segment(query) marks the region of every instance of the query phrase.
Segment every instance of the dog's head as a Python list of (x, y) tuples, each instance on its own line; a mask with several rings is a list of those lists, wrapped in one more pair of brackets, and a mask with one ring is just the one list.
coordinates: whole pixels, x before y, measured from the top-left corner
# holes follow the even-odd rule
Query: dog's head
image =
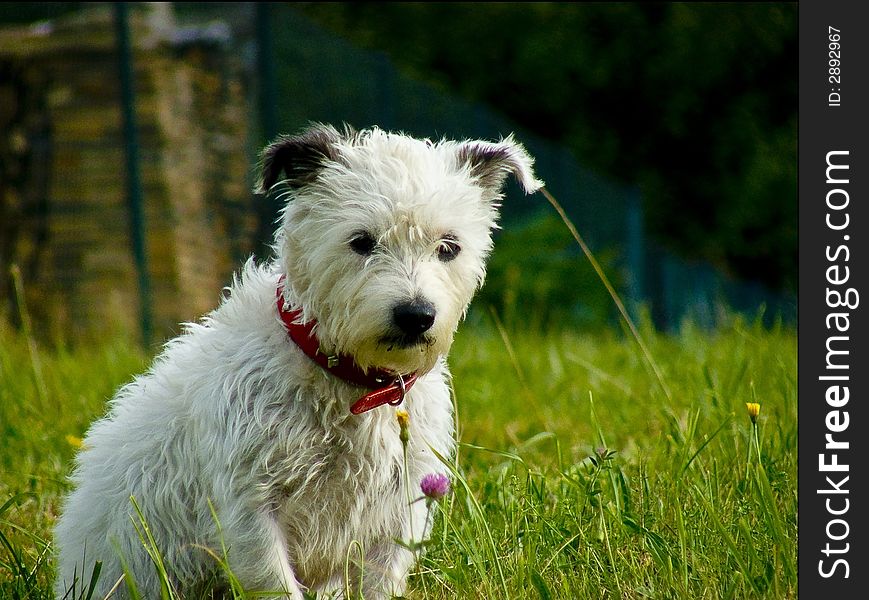
[(317, 319), (317, 333), (325, 349), (354, 356), (359, 366), (386, 368), (401, 372), (426, 371), (449, 349), (456, 327), (485, 276), (485, 263), (492, 247), (491, 231), (496, 225), (503, 184), (512, 173), (528, 194), (542, 187), (532, 171), (533, 158), (511, 137), (496, 143), (481, 141), (442, 141), (435, 143), (377, 129), (340, 132), (329, 126), (315, 125), (298, 135), (281, 137), (264, 150), (260, 191), (279, 190), (286, 201), (275, 247), (292, 299), (301, 305), (304, 320)]

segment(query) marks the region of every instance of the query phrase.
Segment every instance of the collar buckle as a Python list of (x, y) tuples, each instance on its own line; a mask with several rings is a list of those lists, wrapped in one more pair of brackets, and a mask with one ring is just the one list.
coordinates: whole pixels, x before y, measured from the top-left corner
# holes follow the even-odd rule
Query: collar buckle
[(399, 385), (400, 395), (396, 398), (387, 403), (392, 406), (396, 406), (400, 405), (403, 401), (406, 395), (407, 391), (407, 387), (405, 382), (403, 376), (399, 374), (396, 378), (396, 380), (393, 384), (397, 383)]
[(315, 333), (316, 321), (302, 323), (296, 322), (302, 313), (300, 309), (292, 310), (284, 296), (283, 276), (277, 288), (277, 306), (279, 317), (286, 329), (290, 338), (304, 354), (331, 375), (356, 386), (373, 390), (365, 394), (350, 407), (351, 413), (358, 414), (385, 404), (397, 406), (403, 402), (408, 391), (418, 378), (416, 373), (403, 375), (380, 369), (365, 371), (358, 366), (351, 356), (321, 352), (319, 341)]

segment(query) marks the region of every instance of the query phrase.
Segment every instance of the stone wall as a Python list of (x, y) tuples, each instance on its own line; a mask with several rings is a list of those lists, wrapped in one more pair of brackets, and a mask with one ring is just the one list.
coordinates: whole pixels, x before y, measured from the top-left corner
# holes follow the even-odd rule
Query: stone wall
[[(123, 137), (117, 44), (111, 5), (103, 5), (55, 22), (0, 31), (0, 268), (0, 301), (14, 319), (14, 294), (7, 274), (12, 263), (21, 268), (28, 307), (39, 330), (65, 338), (105, 334), (107, 328), (138, 334), (139, 294), (131, 243), (129, 210), (125, 184), (125, 141)], [(256, 225), (251, 205), (251, 158), (248, 151), (248, 114), (245, 77), (226, 28), (178, 29), (167, 5), (139, 5), (130, 14), (148, 265), (153, 297), (152, 308), (156, 333), (161, 338), (178, 331), (178, 322), (192, 320), (216, 306), (222, 288), (247, 252)]]

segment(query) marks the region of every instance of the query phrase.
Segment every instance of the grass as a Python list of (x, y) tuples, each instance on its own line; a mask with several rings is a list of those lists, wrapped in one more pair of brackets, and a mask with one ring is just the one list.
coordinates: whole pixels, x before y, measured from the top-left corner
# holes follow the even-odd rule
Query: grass
[(89, 424), (104, 412), (106, 400), (120, 384), (146, 367), (146, 357), (142, 351), (117, 338), (101, 346), (79, 348), (72, 350), (61, 348), (35, 348), (31, 340), (12, 329), (0, 318), (0, 599), (37, 598), (53, 598), (50, 592), (53, 567), (48, 550), (51, 529), (58, 513), (60, 497), (67, 487), (64, 480), (81, 437)]
[[(462, 337), (453, 355), (463, 444), (459, 461), (468, 485), (459, 485), (445, 510), (437, 540), (421, 565), (425, 574), (414, 580), (427, 598), (481, 597), (494, 598), (693, 598), (792, 597), (796, 595), (796, 336), (785, 329), (766, 330), (737, 320), (730, 327), (711, 334), (686, 326), (674, 336), (643, 332), (670, 391), (669, 399), (641, 361), (634, 343), (615, 336), (581, 336), (571, 332), (548, 335), (510, 335), (513, 353), (505, 352), (501, 335)], [(755, 427), (746, 409), (746, 402), (758, 402), (762, 408)]]
[[(451, 495), (436, 506), (439, 514), (431, 543), (410, 580), (410, 598), (693, 598), (796, 597), (797, 475), (796, 333), (789, 328), (765, 328), (736, 318), (729, 325), (711, 333), (685, 324), (679, 333), (666, 335), (642, 326), (640, 332), (667, 385), (667, 395), (631, 337), (615, 332), (586, 335), (572, 331), (537, 333), (501, 329), (490, 316), (460, 330), (451, 356), (461, 442)], [(146, 367), (148, 356), (118, 339), (102, 345), (67, 348), (32, 347), (32, 340), (0, 323), (0, 598), (51, 598), (50, 534), (76, 445), (115, 388)], [(746, 402), (759, 402), (761, 410), (755, 426), (746, 409)]]

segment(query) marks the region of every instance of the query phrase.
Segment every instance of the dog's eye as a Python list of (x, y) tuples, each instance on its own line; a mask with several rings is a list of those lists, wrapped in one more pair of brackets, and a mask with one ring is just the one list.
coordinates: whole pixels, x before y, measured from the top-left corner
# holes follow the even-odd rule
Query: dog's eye
[(371, 234), (364, 232), (359, 232), (350, 240), (349, 245), (354, 252), (362, 256), (368, 256), (372, 254), (377, 242)]
[(447, 236), (438, 243), (437, 254), (440, 261), (445, 262), (453, 261), (461, 251), (461, 248), (456, 239), (451, 236)]

